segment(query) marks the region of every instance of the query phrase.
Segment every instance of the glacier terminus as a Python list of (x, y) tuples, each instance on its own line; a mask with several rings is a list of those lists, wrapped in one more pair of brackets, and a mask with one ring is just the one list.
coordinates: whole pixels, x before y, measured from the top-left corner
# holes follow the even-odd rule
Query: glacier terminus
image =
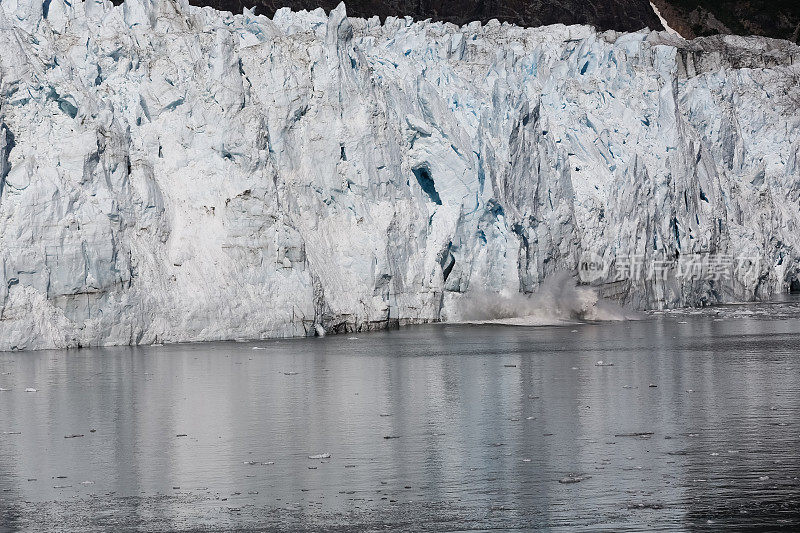
[[(1, 0), (0, 19), (0, 350), (299, 336), (457, 319), (463, 302), (476, 294), (531, 295), (555, 275), (577, 276), (587, 255), (604, 267), (590, 280), (594, 291), (634, 309), (660, 309), (767, 298), (800, 286), (800, 50), (793, 43), (760, 37), (716, 36), (687, 41), (669, 32), (599, 32), (588, 26), (519, 27), (495, 22), (462, 26), (407, 19), (349, 19), (343, 4), (330, 13), (281, 10), (272, 18), (193, 7), (184, 0), (73, 1)], [(673, 276), (619, 276), (621, 258), (636, 257), (672, 272), (685, 257), (748, 258), (748, 266), (713, 279)]]

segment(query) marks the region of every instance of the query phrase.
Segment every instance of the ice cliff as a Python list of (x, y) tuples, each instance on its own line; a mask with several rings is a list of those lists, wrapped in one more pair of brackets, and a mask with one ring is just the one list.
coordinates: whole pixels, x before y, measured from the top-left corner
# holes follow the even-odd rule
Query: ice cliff
[(561, 271), (577, 273), (580, 258), (590, 252), (611, 266), (626, 254), (671, 264), (688, 255), (745, 254), (759, 258), (758, 268), (721, 279), (612, 279), (612, 270), (594, 282), (600, 292), (636, 308), (670, 307), (766, 297), (788, 289), (800, 276), (800, 49), (791, 43), (763, 38), (717, 37), (685, 41), (663, 32), (599, 33), (590, 27), (560, 25), (531, 29), (493, 23), (463, 26), (398, 19), (348, 19), (343, 5), (330, 13), (279, 11), (273, 19), (191, 7), (183, 0), (128, 0), (118, 8), (106, 1), (0, 0), (0, 350), (305, 335), (447, 319), (457, 316), (459, 301), (473, 293), (510, 294), (534, 292), (546, 277)]

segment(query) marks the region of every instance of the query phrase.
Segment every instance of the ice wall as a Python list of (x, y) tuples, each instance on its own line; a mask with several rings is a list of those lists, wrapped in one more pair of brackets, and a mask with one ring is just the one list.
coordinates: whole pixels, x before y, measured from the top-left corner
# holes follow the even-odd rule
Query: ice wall
[[(762, 38), (716, 37), (687, 42), (666, 33), (598, 33), (589, 27), (560, 25), (528, 29), (494, 23), (464, 26), (403, 20), (348, 19), (343, 5), (331, 13), (279, 11), (273, 20), (192, 7), (180, 0), (129, 0), (117, 8), (104, 1), (1, 0), (0, 15), (0, 349), (272, 337), (381, 328), (389, 325), (449, 319), (471, 292), (509, 295), (536, 291), (545, 278), (561, 271), (577, 274), (582, 256), (597, 257), (608, 269), (592, 281), (601, 293), (636, 308), (670, 307), (766, 297), (787, 289), (800, 270), (800, 86), (800, 49), (788, 42)], [(759, 258), (757, 267), (719, 279), (623, 277), (615, 267), (624, 255), (675, 266), (681, 257), (736, 254)]]

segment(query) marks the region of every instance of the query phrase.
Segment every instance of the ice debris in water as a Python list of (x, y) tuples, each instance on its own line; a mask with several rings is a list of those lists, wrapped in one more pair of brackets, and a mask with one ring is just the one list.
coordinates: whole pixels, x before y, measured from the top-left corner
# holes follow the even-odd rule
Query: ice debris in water
[(616, 437), (634, 437), (642, 439), (647, 439), (651, 438), (654, 434), (653, 432), (634, 432), (630, 433), (621, 433), (613, 435)]
[(559, 483), (565, 484), (569, 484), (578, 483), (587, 479), (591, 478), (592, 476), (584, 474), (570, 474), (563, 478), (559, 479)]
[(331, 453), (320, 453), (322, 454), (310, 455), (307, 457), (310, 459), (327, 459), (331, 457)]

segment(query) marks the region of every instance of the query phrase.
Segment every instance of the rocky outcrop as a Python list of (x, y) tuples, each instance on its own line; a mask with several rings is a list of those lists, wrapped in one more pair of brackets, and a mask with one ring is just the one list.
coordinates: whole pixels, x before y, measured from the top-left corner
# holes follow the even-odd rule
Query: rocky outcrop
[(758, 35), (787, 40), (796, 43), (800, 42), (800, 3), (789, 0), (652, 0), (669, 25), (686, 38), (692, 38), (720, 34)]

